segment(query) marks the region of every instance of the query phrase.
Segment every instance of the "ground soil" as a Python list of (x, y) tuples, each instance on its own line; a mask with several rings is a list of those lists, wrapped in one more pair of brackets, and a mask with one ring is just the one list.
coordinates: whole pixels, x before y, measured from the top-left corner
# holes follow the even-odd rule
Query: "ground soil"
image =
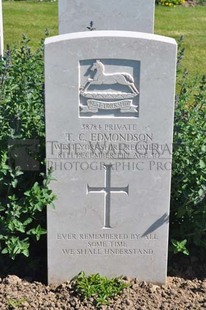
[[(136, 309), (141, 310), (166, 309), (176, 310), (189, 309), (193, 310), (200, 309), (206, 309), (206, 279), (196, 279), (190, 280), (178, 277), (168, 277), (166, 285), (162, 286), (155, 285), (133, 279), (124, 279), (130, 283), (130, 288), (125, 289), (122, 295), (114, 298), (108, 306), (101, 306), (100, 309), (114, 309), (129, 310)], [(14, 275), (10, 275), (0, 280), (0, 309), (33, 309), (52, 310), (56, 309), (61, 310), (77, 309), (81, 310), (86, 309), (97, 309), (92, 300), (83, 300), (75, 295), (70, 282), (66, 282), (58, 286), (54, 285), (47, 286), (39, 282), (31, 282), (25, 279), (21, 279)]]
[[(100, 309), (105, 310), (131, 310), (135, 309), (140, 310), (151, 310), (155, 309), (168, 310), (198, 310), (206, 309), (206, 263), (204, 251), (198, 258), (195, 251), (189, 257), (181, 254), (170, 256), (169, 263), (167, 285), (160, 286), (135, 279), (124, 278), (124, 281), (128, 282), (129, 288), (125, 289), (122, 295), (114, 298), (108, 306), (102, 306)], [(60, 285), (46, 285), (46, 264), (40, 263), (33, 259), (31, 265), (27, 264), (31, 259), (27, 261), (15, 261), (12, 269), (10, 265), (7, 269), (5, 264), (1, 264), (2, 268), (1, 271), (5, 270), (11, 270), (19, 271), (18, 275), (7, 275), (2, 273), (2, 278), (0, 278), (0, 310), (24, 309), (25, 310), (70, 310), (99, 309), (94, 303), (94, 300), (85, 300), (76, 294), (73, 288), (72, 281), (63, 283)], [(33, 265), (37, 267), (31, 272)], [(29, 266), (28, 270), (25, 266)], [(41, 266), (41, 269), (37, 266)]]

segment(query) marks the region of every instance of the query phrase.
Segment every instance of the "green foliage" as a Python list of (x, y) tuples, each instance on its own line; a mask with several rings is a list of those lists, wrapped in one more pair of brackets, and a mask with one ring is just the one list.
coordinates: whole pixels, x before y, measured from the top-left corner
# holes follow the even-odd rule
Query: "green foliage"
[(181, 241), (179, 241), (172, 239), (171, 242), (172, 246), (171, 244), (171, 249), (174, 254), (176, 254), (180, 252), (186, 255), (189, 255), (189, 252), (187, 248), (186, 247), (187, 240), (186, 239)]
[(124, 288), (127, 288), (128, 286), (121, 278), (117, 278), (109, 279), (105, 277), (100, 276), (99, 274), (95, 274), (87, 276), (86, 276), (84, 272), (81, 272), (78, 276), (73, 279), (72, 284), (73, 287), (76, 293), (80, 295), (82, 297), (87, 299), (92, 298), (93, 300), (94, 305), (98, 307), (101, 305), (108, 305), (109, 303), (109, 299), (113, 298), (113, 297), (122, 293)]
[[(172, 241), (172, 249), (174, 253), (181, 252), (187, 255), (186, 242), (189, 249), (195, 248), (199, 253), (206, 250), (206, 156), (206, 120), (205, 116), (206, 108), (206, 77), (204, 76), (191, 79), (186, 71), (182, 74), (179, 70), (178, 81), (178, 93), (176, 103), (174, 133), (174, 148), (173, 159), (172, 182), (171, 205), (170, 228), (170, 233)], [(182, 57), (182, 46), (178, 56)]]
[(184, 1), (186, 0), (156, 0), (156, 4), (158, 4), (164, 6), (173, 7), (171, 6), (181, 5), (186, 2)]
[(177, 57), (177, 73), (178, 75), (180, 65), (182, 61), (182, 60), (184, 57), (185, 49), (183, 45), (184, 39), (185, 38), (181, 35), (177, 41), (178, 46)]
[(26, 298), (17, 299), (11, 298), (7, 300), (7, 305), (9, 310), (12, 310), (19, 309), (19, 307), (23, 306), (23, 304), (27, 301)]
[(32, 53), (29, 47), (29, 40), (24, 37), (20, 47), (7, 50), (5, 57), (0, 60), (0, 125), (1, 129), (0, 136), (0, 249), (2, 254), (8, 254), (13, 260), (19, 253), (28, 256), (30, 243), (33, 239), (39, 240), (41, 236), (46, 233), (45, 226), (45, 216), (44, 212), (46, 205), (50, 205), (55, 198), (48, 186), (51, 174), (45, 175), (45, 143), (44, 106), (44, 92), (43, 40), (40, 47), (36, 52)]
[(206, 5), (206, 0), (196, 0), (197, 4), (200, 5)]

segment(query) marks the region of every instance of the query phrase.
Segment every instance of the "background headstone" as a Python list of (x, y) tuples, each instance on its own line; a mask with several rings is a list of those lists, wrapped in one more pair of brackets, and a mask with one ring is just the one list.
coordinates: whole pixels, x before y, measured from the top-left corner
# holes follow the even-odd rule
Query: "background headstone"
[(59, 10), (59, 33), (64, 34), (74, 32), (80, 32), (94, 29), (99, 30), (112, 30), (135, 31), (150, 33), (154, 33), (154, 14), (155, 0), (89, 0), (61, 0), (58, 2)]
[(58, 198), (55, 209), (48, 208), (48, 281), (58, 283), (70, 279), (82, 271), (88, 273), (99, 273), (110, 277), (123, 275), (157, 283), (165, 283), (167, 268), (169, 204), (170, 198), (171, 163), (176, 57), (176, 42), (172, 39), (155, 35), (132, 32), (110, 31), (96, 31), (69, 34), (46, 39), (45, 48), (46, 96), (46, 122), (47, 160), (48, 168), (52, 167), (54, 180), (50, 186)]
[(2, 6), (2, 0), (0, 0), (0, 55), (3, 55), (4, 46), (4, 42), (3, 29), (3, 21)]

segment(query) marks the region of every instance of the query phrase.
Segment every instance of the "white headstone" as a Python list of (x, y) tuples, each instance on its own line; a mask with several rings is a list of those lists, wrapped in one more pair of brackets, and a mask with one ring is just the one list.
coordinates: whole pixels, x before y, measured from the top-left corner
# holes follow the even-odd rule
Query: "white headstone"
[(46, 39), (45, 47), (46, 93), (46, 118), (47, 164), (54, 169), (51, 187), (58, 198), (55, 209), (48, 208), (48, 269), (49, 283), (53, 282), (58, 283), (70, 279), (82, 271), (88, 273), (99, 273), (110, 277), (124, 275), (156, 283), (165, 283), (167, 270), (169, 200), (170, 196), (171, 163), (176, 57), (176, 43), (173, 39), (150, 34), (116, 31), (97, 31), (68, 34)]
[(0, 0), (0, 55), (3, 55), (4, 48), (4, 44), (3, 29), (3, 21), (2, 6), (2, 0)]
[(61, 0), (58, 2), (59, 10), (59, 33), (64, 34), (74, 32), (86, 31), (90, 29), (103, 30), (112, 30), (135, 31), (150, 33), (154, 33), (154, 14), (155, 0), (83, 0)]

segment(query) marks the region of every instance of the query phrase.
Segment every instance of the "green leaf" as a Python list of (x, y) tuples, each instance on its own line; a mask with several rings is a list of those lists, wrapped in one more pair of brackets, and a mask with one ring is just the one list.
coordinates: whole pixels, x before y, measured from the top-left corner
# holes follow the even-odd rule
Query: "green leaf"
[(201, 169), (204, 169), (206, 166), (205, 162), (201, 159), (200, 158), (199, 164)]
[(4, 248), (1, 252), (3, 254), (8, 254), (8, 248)]
[(11, 183), (13, 188), (16, 188), (17, 184), (18, 184), (18, 180), (16, 179), (14, 179)]

